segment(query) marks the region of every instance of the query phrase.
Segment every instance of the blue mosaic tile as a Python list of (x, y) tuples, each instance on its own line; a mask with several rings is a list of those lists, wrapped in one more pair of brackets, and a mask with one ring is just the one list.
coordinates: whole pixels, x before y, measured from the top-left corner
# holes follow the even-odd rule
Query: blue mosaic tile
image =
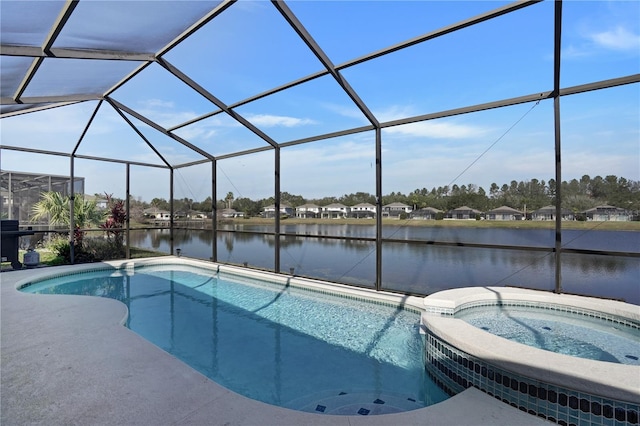
[(365, 408), (361, 408), (358, 410), (358, 414), (363, 415), (368, 415), (370, 411), (371, 410), (369, 410)]

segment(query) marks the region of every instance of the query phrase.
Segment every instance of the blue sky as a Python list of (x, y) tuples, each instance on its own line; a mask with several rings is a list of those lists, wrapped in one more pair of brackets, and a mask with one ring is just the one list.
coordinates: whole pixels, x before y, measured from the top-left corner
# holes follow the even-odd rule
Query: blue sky
[[(553, 83), (553, 2), (547, 1), (495, 19), (341, 71), (345, 78), (380, 122), (551, 90)], [(490, 183), (554, 178), (553, 100), (544, 101), (383, 129), (383, 193), (474, 183), (488, 191)], [(240, 1), (164, 57), (225, 103), (230, 104), (323, 69), (321, 65), (270, 3)], [(287, 4), (335, 65), (429, 32), (506, 4), (501, 2), (423, 1), (294, 1)], [(612, 174), (640, 181), (640, 84), (635, 84), (561, 98), (563, 179)], [(640, 1), (564, 1), (561, 85), (565, 87), (640, 73)], [(312, 199), (361, 191), (375, 193), (375, 137), (372, 131), (281, 149), (282, 190)], [(235, 109), (277, 143), (367, 125), (367, 119), (330, 76), (326, 76)], [(113, 94), (113, 99), (168, 127), (216, 109), (206, 100), (155, 64)], [(88, 103), (0, 120), (2, 144), (68, 152), (75, 146), (95, 103)], [(161, 160), (108, 105), (103, 105), (77, 153), (161, 164)], [(236, 197), (265, 198), (273, 195), (274, 156), (272, 150), (218, 161), (218, 197), (232, 191)], [(174, 133), (217, 156), (268, 145), (222, 113), (178, 130)], [(124, 165), (77, 159), (74, 174), (86, 177), (86, 192), (125, 195)], [(2, 150), (2, 169), (69, 175), (69, 159)], [(175, 171), (175, 197), (202, 200), (211, 194), (211, 166), (206, 164)], [(148, 201), (155, 197), (168, 198), (169, 173), (164, 170), (132, 166), (132, 194)], [(203, 158), (130, 117), (166, 159), (175, 165)]]

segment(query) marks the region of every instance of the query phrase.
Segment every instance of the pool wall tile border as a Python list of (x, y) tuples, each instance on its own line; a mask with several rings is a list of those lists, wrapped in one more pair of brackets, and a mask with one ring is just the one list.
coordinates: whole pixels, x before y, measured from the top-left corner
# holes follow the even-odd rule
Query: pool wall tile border
[(426, 369), (431, 378), (451, 395), (461, 392), (470, 387), (476, 387), (489, 395), (523, 411), (562, 425), (578, 425), (582, 424), (603, 425), (611, 424), (628, 426), (640, 424), (640, 404), (605, 398), (585, 392), (581, 392), (557, 386), (538, 380), (523, 376), (499, 367), (471, 355), (449, 344), (431, 332), (427, 332), (425, 350), (425, 361)]

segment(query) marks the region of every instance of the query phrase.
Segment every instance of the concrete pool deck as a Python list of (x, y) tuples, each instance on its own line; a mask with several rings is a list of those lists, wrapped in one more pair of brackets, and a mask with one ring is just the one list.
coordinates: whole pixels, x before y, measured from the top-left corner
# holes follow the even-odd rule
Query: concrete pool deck
[(24, 294), (16, 290), (16, 283), (43, 273), (61, 273), (76, 268), (66, 266), (6, 272), (0, 274), (1, 387), (0, 392), (1, 414), (0, 423), (4, 425), (46, 424), (83, 425), (206, 425), (402, 425), (425, 424), (452, 425), (541, 425), (550, 423), (516, 409), (472, 388), (436, 405), (404, 413), (373, 416), (338, 416), (304, 413), (262, 403), (227, 390), (123, 326), (127, 313), (126, 305), (111, 299), (81, 296)]

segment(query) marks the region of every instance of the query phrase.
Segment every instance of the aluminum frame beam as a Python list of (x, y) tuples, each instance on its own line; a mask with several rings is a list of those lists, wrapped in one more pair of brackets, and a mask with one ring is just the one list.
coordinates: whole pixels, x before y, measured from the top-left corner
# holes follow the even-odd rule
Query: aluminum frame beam
[(275, 141), (255, 126), (242, 116), (236, 112), (219, 99), (205, 89), (177, 68), (162, 58), (158, 58), (157, 62), (168, 71), (212, 103), (217, 107), (226, 113), (239, 123), (244, 126), (273, 147), (277, 147), (279, 145)]
[(373, 126), (379, 127), (379, 123), (377, 119), (364, 102), (347, 81), (340, 73), (329, 58), (298, 19), (283, 1), (272, 0), (272, 3), (317, 58), (333, 77), (343, 90), (351, 99)]
[[(50, 49), (78, 4), (77, 0), (67, 0), (51, 30), (44, 42), (42, 50), (50, 55)], [(28, 85), (33, 78), (44, 59), (42, 56), (35, 58), (18, 87), (13, 97), (16, 101), (21, 103), (20, 99), (25, 90), (27, 89)]]
[(143, 115), (112, 98), (108, 98), (112, 104), (118, 109), (122, 110), (135, 117), (146, 124), (160, 132), (198, 153), (209, 160), (213, 160), (214, 156), (176, 135)]

